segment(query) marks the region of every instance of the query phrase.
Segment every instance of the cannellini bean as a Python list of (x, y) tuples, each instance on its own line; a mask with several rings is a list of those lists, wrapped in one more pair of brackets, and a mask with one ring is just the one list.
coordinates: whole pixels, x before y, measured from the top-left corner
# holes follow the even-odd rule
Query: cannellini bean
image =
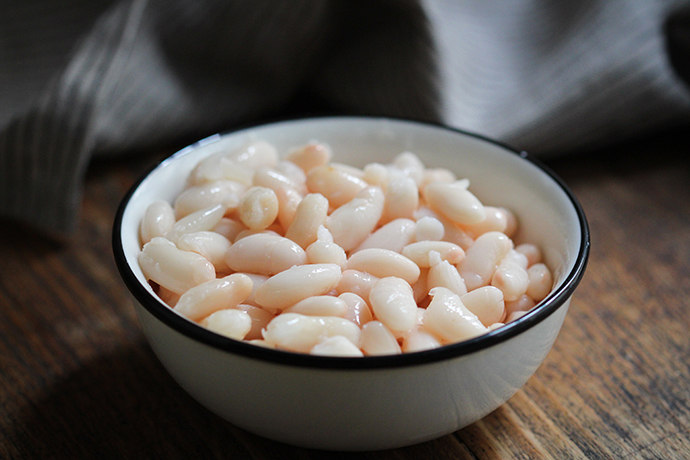
[(337, 297), (326, 295), (308, 297), (298, 302), (292, 306), (284, 310), (283, 313), (291, 312), (309, 316), (331, 316), (344, 317), (348, 309), (348, 306), (345, 301)]
[(252, 282), (250, 278), (242, 274), (232, 274), (223, 278), (210, 280), (189, 289), (182, 295), (174, 308), (175, 311), (194, 321), (197, 321), (219, 310), (231, 308), (236, 306), (246, 299), (252, 289)]
[(172, 207), (167, 201), (158, 200), (150, 204), (146, 210), (140, 226), (140, 237), (143, 244), (147, 243), (155, 237), (161, 237), (171, 230), (175, 222), (175, 215)]
[(238, 163), (232, 159), (232, 152), (219, 152), (210, 156), (199, 162), (190, 174), (189, 181), (191, 185), (200, 185), (221, 180), (231, 180), (247, 186), (251, 184), (254, 172), (250, 167)]
[(505, 234), (498, 232), (489, 232), (478, 237), (474, 244), (467, 249), (465, 257), (458, 266), (458, 269), (469, 291), (485, 285), (489, 284), (494, 273), (500, 262), (513, 247), (513, 243)]
[(368, 185), (365, 181), (343, 170), (332, 165), (324, 165), (312, 169), (307, 176), (306, 183), (308, 190), (313, 193), (320, 193), (328, 199), (330, 206), (337, 208), (349, 202), (356, 197), (358, 193)]
[(491, 206), (484, 206), (486, 217), (481, 221), (476, 223), (463, 226), (463, 229), (474, 239), (475, 239), (482, 234), (491, 231), (505, 232), (507, 228), (507, 214), (505, 209)]
[(517, 218), (513, 212), (509, 209), (505, 208), (500, 208), (505, 212), (507, 224), (504, 233), (508, 236), (512, 238), (515, 234), (518, 228), (519, 224)]
[(322, 356), (345, 357), (360, 357), (364, 356), (361, 350), (345, 337), (341, 336), (334, 336), (325, 339), (314, 346), (310, 351), (310, 355)]
[(369, 295), (369, 300), (375, 317), (394, 332), (404, 332), (409, 330), (415, 326), (417, 318), (417, 305), (414, 298), (412, 289), (406, 281), (400, 278), (394, 277), (382, 278), (374, 284)]
[(233, 270), (239, 272), (247, 272), (265, 275), (273, 275), (296, 265), (302, 265), (307, 263), (307, 254), (298, 244), (287, 238), (268, 233), (257, 233), (237, 240), (227, 251), (226, 260), (229, 267)]
[(363, 170), (364, 171), (364, 175), (363, 179), (369, 184), (375, 186), (380, 186), (383, 190), (388, 182), (389, 171), (388, 168), (384, 165), (380, 163), (370, 163), (365, 166)]
[(220, 234), (225, 237), (231, 242), (235, 241), (240, 233), (248, 229), (244, 224), (237, 220), (224, 217), (210, 230)]
[(404, 175), (414, 180), (415, 185), (420, 184), (423, 178), (425, 167), (424, 165), (417, 155), (408, 151), (406, 151), (399, 154), (393, 159), (392, 164), (395, 168), (403, 172)]
[(292, 188), (280, 188), (275, 191), (279, 204), (278, 217), (278, 221), (282, 229), (287, 230), (293, 222), (298, 207), (303, 199), (303, 194)]
[(245, 167), (255, 170), (261, 167), (272, 167), (276, 166), (279, 160), (279, 156), (277, 150), (271, 143), (260, 140), (250, 141), (231, 153), (229, 157), (231, 160)]
[(253, 179), (253, 185), (269, 188), (275, 191), (282, 188), (289, 188), (297, 190), (302, 186), (302, 184), (293, 180), (293, 179), (278, 171), (272, 168), (263, 167), (256, 170)]
[(486, 217), (486, 213), (483, 205), (467, 188), (467, 181), (457, 181), (452, 183), (437, 182), (429, 184), (423, 190), (423, 195), (426, 203), (433, 209), (437, 211), (453, 222), (460, 224), (474, 224), (483, 221)]
[(527, 314), (527, 311), (515, 311), (508, 315), (505, 321), (505, 323), (509, 323), (514, 321), (520, 318), (526, 314)]
[(516, 300), (507, 302), (505, 302), (505, 307), (506, 317), (510, 316), (513, 312), (518, 311), (528, 311), (532, 309), (536, 304), (534, 300), (526, 294)]
[(245, 304), (259, 307), (259, 304), (255, 300), (255, 295), (256, 291), (259, 287), (265, 283), (269, 276), (252, 273), (243, 273), (251, 279), (253, 284), (252, 290), (245, 300), (242, 302)]
[(445, 241), (451, 242), (459, 246), (466, 251), (475, 241), (462, 229), (460, 227), (438, 213), (437, 213), (425, 206), (421, 206), (414, 214), (414, 218), (418, 221), (424, 217), (433, 217), (443, 224), (444, 230), (444, 235), (442, 239)]
[(299, 148), (291, 150), (286, 156), (285, 159), (297, 165), (306, 173), (317, 167), (325, 165), (330, 161), (332, 154), (330, 147), (324, 144), (314, 143), (310, 143)]
[(294, 266), (271, 277), (255, 292), (255, 301), (261, 306), (270, 311), (286, 308), (308, 297), (327, 294), (337, 285), (341, 274), (341, 268), (334, 264), (311, 264)]
[(379, 321), (372, 321), (362, 325), (361, 342), (361, 348), (365, 355), (371, 356), (401, 354), (401, 349), (395, 336), (384, 324)]
[(476, 289), (465, 294), (460, 297), (463, 304), (469, 311), (476, 315), (483, 325), (487, 327), (504, 319), (505, 315), (505, 308), (504, 299), (502, 291), (495, 287), (491, 286), (484, 286)]
[(212, 182), (187, 188), (175, 199), (174, 206), (175, 213), (178, 219), (197, 211), (216, 205), (220, 204), (224, 205), (227, 209), (235, 209), (239, 203), (240, 198), (247, 186), (236, 181), (222, 180)]
[(236, 243), (245, 238), (253, 235), (262, 234), (276, 236), (282, 236), (280, 233), (273, 230), (269, 228), (270, 229), (258, 230), (254, 230), (248, 229), (244, 230), (237, 234), (235, 238), (234, 243)]
[(318, 229), (325, 224), (328, 212), (329, 205), (328, 200), (322, 195), (317, 193), (306, 195), (302, 200), (297, 207), (292, 222), (286, 232), (285, 236), (298, 244), (305, 249), (317, 239), (318, 233)]
[(347, 258), (345, 251), (339, 246), (333, 242), (333, 238), (329, 231), (322, 225), (317, 232), (317, 241), (316, 241), (307, 247), (306, 252), (309, 263), (331, 263), (339, 265), (343, 270), (346, 266)]
[(364, 249), (351, 255), (346, 264), (346, 269), (366, 272), (379, 278), (383, 278), (391, 276), (401, 278), (409, 284), (413, 283), (419, 278), (420, 272), (420, 268), (411, 260), (405, 256), (386, 249), (371, 248), (369, 249)]
[(302, 194), (308, 193), (308, 190), (306, 186), (306, 174), (304, 170), (292, 162), (283, 160), (279, 162), (275, 168), (276, 171), (289, 179), (292, 183), (294, 188)]
[(159, 298), (169, 306), (174, 307), (180, 297), (180, 294), (171, 291), (161, 286), (158, 286), (157, 295), (158, 293)]
[(460, 275), (456, 267), (445, 260), (442, 260), (438, 252), (432, 251), (429, 256), (431, 266), (429, 269), (427, 277), (427, 291), (437, 287), (443, 287), (448, 289), (457, 295), (461, 296), (467, 293), (467, 289), (464, 281)]
[(352, 251), (355, 253), (364, 249), (375, 248), (385, 249), (400, 253), (405, 246), (413, 241), (416, 227), (415, 222), (409, 219), (402, 218), (393, 220), (382, 226), (371, 234), (356, 248)]
[(365, 324), (373, 320), (373, 315), (366, 301), (356, 294), (352, 292), (344, 292), (337, 297), (346, 303), (347, 309), (343, 317), (351, 321), (361, 327)]
[(446, 260), (453, 265), (461, 262), (465, 256), (465, 251), (459, 246), (449, 242), (443, 241), (420, 241), (408, 245), (403, 248), (402, 254), (410, 259), (420, 267), (430, 267), (431, 263), (428, 255), (433, 251), (438, 253), (442, 260)]
[(527, 273), (528, 274), (529, 282), (526, 292), (531, 298), (538, 302), (544, 299), (552, 289), (553, 279), (549, 269), (544, 263), (536, 263), (528, 268)]
[(527, 260), (527, 268), (535, 264), (542, 262), (542, 257), (540, 249), (534, 244), (525, 243), (519, 245), (515, 247), (515, 250), (521, 253), (526, 256)]
[(429, 168), (424, 170), (421, 183), (419, 183), (419, 188), (422, 189), (427, 185), (433, 182), (440, 182), (451, 183), (456, 181), (457, 179), (456, 175), (451, 171), (447, 169), (443, 168)]
[(269, 322), (273, 319), (274, 315), (259, 307), (245, 303), (241, 303), (235, 307), (235, 308), (244, 312), (251, 318), (251, 328), (245, 335), (244, 340), (258, 340), (262, 339), (262, 335), (261, 331), (267, 326)]
[(238, 206), (238, 214), (241, 221), (251, 230), (263, 230), (270, 226), (278, 216), (279, 204), (276, 194), (271, 188), (254, 186), (246, 191), (241, 200)]
[(486, 328), (477, 317), (474, 313), (470, 312), (463, 304), (459, 296), (447, 289), (442, 287), (433, 288), (429, 293), (432, 299), (425, 312), (424, 312), (423, 323), (425, 327), (442, 340), (446, 342), (456, 342), (472, 338), (480, 335), (486, 332)]
[(417, 208), (419, 204), (419, 192), (416, 182), (410, 177), (402, 176), (398, 176), (389, 181), (385, 190), (385, 203), (381, 221), (385, 223), (398, 218), (412, 218), (414, 212)]
[(155, 237), (149, 242), (145, 244), (138, 256), (138, 262), (146, 278), (175, 293), (182, 294), (191, 288), (209, 280), (215, 279), (216, 274), (213, 265), (205, 258), (198, 254), (178, 249), (175, 244), (163, 237)]
[(509, 259), (516, 263), (524, 269), (527, 269), (529, 265), (529, 262), (525, 254), (520, 252), (515, 249), (511, 249), (506, 255), (503, 260)]
[(202, 231), (181, 235), (177, 243), (178, 248), (187, 251), (195, 252), (203, 256), (207, 259), (214, 265), (216, 272), (228, 272), (229, 270), (226, 259), (226, 254), (231, 245), (230, 241), (220, 234), (210, 231)]
[(441, 344), (437, 337), (432, 333), (423, 327), (415, 327), (404, 335), (402, 341), (402, 351), (406, 353), (421, 351), (439, 348)]
[(509, 258), (504, 258), (495, 271), (491, 280), (491, 285), (496, 287), (501, 290), (506, 301), (510, 301), (515, 300), (521, 296), (527, 291), (530, 281), (527, 271), (517, 262), (513, 259)]
[(184, 234), (210, 230), (220, 222), (224, 215), (226, 210), (225, 206), (218, 204), (200, 210), (188, 215), (177, 221), (169, 232), (164, 236), (175, 244), (180, 236)]
[(417, 220), (415, 228), (415, 237), (416, 241), (438, 241), (443, 240), (445, 232), (444, 226), (442, 222), (436, 218), (431, 216), (426, 216)]
[(264, 340), (279, 348), (298, 352), (307, 353), (318, 343), (326, 338), (341, 335), (357, 346), (360, 342), (361, 330), (357, 325), (343, 318), (335, 317), (322, 317), (308, 316), (295, 313), (285, 313), (275, 317), (267, 326), (263, 333)]
[(356, 294), (365, 300), (369, 299), (369, 295), (372, 288), (379, 278), (367, 273), (355, 270), (344, 270), (336, 288), (339, 295), (348, 292)]
[(384, 203), (384, 196), (382, 190), (375, 186), (370, 186), (361, 190), (354, 199), (338, 208), (326, 219), (326, 226), (332, 234), (336, 243), (346, 251), (353, 249), (363, 242), (375, 228), (382, 214)]
[(244, 340), (252, 328), (252, 319), (249, 314), (243, 311), (235, 309), (225, 309), (214, 312), (202, 320), (201, 324), (209, 330), (236, 340)]

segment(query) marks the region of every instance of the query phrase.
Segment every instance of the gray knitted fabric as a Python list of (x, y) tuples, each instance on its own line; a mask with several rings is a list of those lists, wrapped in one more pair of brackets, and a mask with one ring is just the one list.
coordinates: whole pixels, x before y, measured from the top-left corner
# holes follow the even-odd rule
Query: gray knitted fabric
[[(340, 0), (243, 1), (119, 0), (30, 0), (23, 2), (4, 2), (0, 23), (0, 216), (19, 219), (56, 234), (68, 234), (77, 224), (84, 173), (93, 155), (113, 155), (173, 145), (227, 129), (237, 124), (290, 113), (308, 100), (307, 107), (326, 113), (383, 115), (433, 121), (484, 134), (545, 156), (591, 147), (664, 126), (688, 122), (690, 94), (671, 64), (666, 23), (686, 2), (649, 0), (557, 2), (517, 0), (374, 0), (363, 2)], [(681, 20), (680, 39), (689, 24)]]

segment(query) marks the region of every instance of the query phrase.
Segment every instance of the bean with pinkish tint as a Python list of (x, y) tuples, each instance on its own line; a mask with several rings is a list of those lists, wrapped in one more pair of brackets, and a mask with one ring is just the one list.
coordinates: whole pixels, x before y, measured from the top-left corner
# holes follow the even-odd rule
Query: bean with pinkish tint
[(155, 237), (161, 237), (171, 230), (175, 222), (175, 214), (171, 205), (167, 201), (159, 200), (150, 204), (147, 208), (140, 225), (140, 236), (142, 243), (147, 243)]
[(386, 166), (380, 163), (368, 163), (363, 169), (364, 174), (363, 178), (368, 184), (381, 187), (383, 190), (388, 182), (389, 170)]
[(368, 273), (379, 278), (384, 278), (390, 276), (401, 278), (410, 284), (414, 283), (419, 277), (420, 273), (420, 268), (411, 260), (405, 256), (389, 250), (374, 248), (369, 248), (357, 252), (351, 255), (346, 264), (346, 269), (360, 271)]
[(524, 243), (515, 247), (515, 250), (523, 254), (527, 259), (527, 267), (531, 266), (542, 261), (542, 257), (540, 249), (536, 245), (528, 243)]
[(510, 258), (506, 257), (500, 262), (493, 275), (491, 281), (491, 285), (496, 287), (503, 292), (503, 296), (506, 301), (516, 300), (527, 291), (530, 281), (527, 271), (518, 262)]
[(449, 242), (443, 241), (420, 241), (408, 245), (403, 248), (402, 254), (412, 260), (420, 267), (430, 267), (431, 265), (429, 254), (432, 252), (438, 253), (442, 260), (446, 260), (452, 264), (458, 264), (465, 258), (465, 251), (459, 246)]
[(433, 298), (424, 313), (423, 320), (423, 324), (426, 328), (443, 341), (451, 343), (469, 339), (486, 333), (486, 328), (477, 317), (474, 313), (470, 312), (462, 302), (459, 296), (447, 289), (442, 287), (432, 289), (429, 294)]
[(263, 339), (279, 348), (302, 353), (308, 353), (318, 343), (326, 338), (341, 335), (356, 345), (360, 345), (361, 331), (357, 325), (343, 318), (335, 317), (319, 317), (302, 315), (297, 313), (285, 313), (275, 317), (267, 326), (263, 333)]
[(432, 208), (453, 222), (460, 224), (475, 224), (482, 221), (486, 218), (486, 212), (482, 203), (468, 190), (466, 181), (458, 181), (451, 183), (438, 182), (429, 184), (423, 189), (422, 193), (426, 203)]
[(457, 179), (456, 175), (451, 171), (447, 169), (443, 168), (426, 168), (423, 173), (421, 182), (418, 184), (420, 189), (423, 189), (427, 185), (433, 182), (444, 182), (448, 183), (455, 182)]
[(406, 176), (414, 180), (416, 185), (420, 184), (423, 178), (424, 170), (426, 169), (424, 165), (417, 155), (409, 151), (405, 151), (397, 155), (392, 162), (392, 166), (401, 171)]
[(473, 224), (463, 225), (462, 228), (467, 232), (469, 236), (475, 239), (482, 234), (492, 231), (505, 232), (508, 224), (508, 217), (505, 209), (491, 206), (485, 206), (486, 218), (479, 222)]
[(273, 319), (274, 315), (259, 307), (245, 303), (241, 303), (235, 307), (235, 308), (244, 312), (251, 318), (251, 328), (245, 335), (244, 340), (253, 340), (262, 339), (262, 335), (261, 331), (267, 326), (269, 322)]
[(246, 299), (252, 289), (252, 282), (250, 278), (242, 274), (232, 274), (223, 278), (210, 280), (189, 289), (182, 295), (174, 308), (175, 311), (194, 321), (197, 321), (211, 314), (216, 311), (235, 307)]
[(436, 218), (431, 216), (426, 216), (417, 220), (415, 228), (415, 237), (416, 241), (442, 241), (445, 233), (444, 224)]
[(403, 336), (402, 343), (402, 351), (406, 353), (421, 351), (439, 348), (441, 344), (437, 337), (432, 333), (422, 326), (418, 326), (409, 331)]
[(457, 267), (469, 291), (488, 284), (500, 262), (513, 247), (513, 242), (504, 234), (500, 232), (489, 232), (478, 237), (474, 244), (467, 249), (465, 257)]
[(231, 242), (235, 241), (240, 233), (248, 229), (245, 225), (238, 220), (232, 219), (227, 217), (223, 217), (211, 230), (212, 231), (220, 234), (226, 238)]
[(364, 249), (373, 248), (385, 249), (400, 253), (405, 246), (413, 241), (416, 227), (415, 222), (409, 219), (395, 219), (382, 226), (369, 235), (359, 246), (352, 251), (354, 253)]
[(220, 180), (186, 188), (176, 199), (174, 203), (175, 213), (178, 219), (205, 208), (219, 204), (223, 205), (228, 209), (232, 209), (236, 208), (242, 195), (247, 187), (239, 182), (226, 180)]
[(263, 230), (270, 226), (278, 216), (279, 204), (276, 194), (272, 189), (265, 187), (253, 186), (246, 191), (241, 200), (237, 209), (240, 220), (251, 230)]
[(375, 228), (383, 212), (384, 200), (383, 192), (379, 187), (370, 186), (361, 190), (355, 198), (332, 212), (326, 220), (326, 226), (332, 234), (335, 242), (346, 251), (353, 249), (362, 243)]
[(195, 252), (203, 256), (213, 264), (217, 273), (226, 273), (230, 271), (226, 259), (226, 254), (232, 243), (226, 238), (220, 234), (212, 231), (199, 231), (201, 232), (188, 233), (180, 236), (177, 243), (177, 247), (182, 250)]
[(299, 167), (306, 173), (317, 167), (328, 164), (332, 156), (331, 148), (324, 144), (315, 143), (311, 143), (292, 150), (286, 155), (285, 159), (295, 164)]
[(517, 299), (517, 300), (506, 302), (505, 303), (506, 316), (508, 316), (512, 313), (516, 311), (528, 311), (532, 309), (536, 304), (534, 300), (526, 294), (524, 295)]
[(324, 165), (312, 169), (307, 176), (306, 183), (308, 190), (313, 193), (319, 193), (327, 198), (331, 207), (337, 208), (351, 201), (363, 189), (369, 185), (366, 182), (358, 177), (348, 172), (330, 165)]
[(216, 274), (214, 266), (204, 257), (198, 254), (178, 249), (175, 244), (163, 237), (155, 237), (149, 242), (145, 244), (138, 256), (138, 261), (143, 273), (146, 278), (175, 293), (182, 294), (193, 287), (215, 278)]
[(549, 269), (544, 263), (536, 263), (528, 268), (527, 273), (528, 274), (529, 282), (526, 292), (529, 296), (537, 302), (541, 301), (548, 295), (552, 288), (553, 278)]
[(417, 305), (414, 298), (412, 289), (406, 281), (400, 278), (394, 277), (387, 277), (379, 280), (372, 288), (369, 295), (369, 300), (375, 317), (389, 328), (393, 332), (406, 332), (415, 326), (417, 318)]
[(233, 270), (239, 272), (247, 272), (265, 275), (273, 275), (296, 265), (303, 265), (307, 263), (307, 256), (305, 251), (293, 241), (281, 236), (268, 233), (258, 233), (239, 239), (229, 248), (226, 254), (226, 260), (229, 267)]
[(186, 216), (176, 222), (171, 229), (165, 236), (168, 239), (174, 243), (184, 234), (210, 230), (217, 225), (224, 216), (226, 210), (225, 206), (218, 204), (200, 210)]
[(419, 193), (416, 182), (410, 177), (400, 175), (391, 179), (388, 183), (385, 189), (385, 202), (381, 222), (385, 223), (398, 218), (412, 218), (414, 212), (417, 208), (419, 204)]
[(356, 294), (352, 292), (344, 292), (337, 297), (345, 302), (347, 309), (343, 317), (351, 321), (361, 327), (365, 324), (373, 320), (373, 316), (370, 308), (366, 301)]
[(235, 309), (226, 309), (222, 310), (218, 310), (202, 320), (200, 324), (210, 330), (217, 333), (236, 340), (242, 340), (246, 338), (252, 327), (252, 319), (249, 314), (243, 311)]
[(317, 232), (317, 240), (306, 248), (306, 252), (309, 263), (331, 263), (339, 265), (340, 267), (344, 269), (347, 261), (347, 256), (345, 252), (341, 247), (334, 243), (333, 238), (329, 231), (322, 225)]
[(310, 355), (321, 356), (344, 357), (360, 357), (364, 356), (361, 350), (345, 337), (341, 336), (332, 336), (334, 337), (329, 337), (318, 343), (310, 350)]
[(502, 291), (492, 286), (486, 286), (478, 288), (463, 295), (460, 298), (463, 304), (470, 311), (475, 314), (484, 326), (488, 327), (503, 320), (505, 316), (505, 305)]
[(369, 299), (370, 291), (379, 279), (379, 278), (368, 273), (355, 270), (348, 270), (343, 271), (336, 288), (338, 294), (349, 292), (356, 294), (365, 300)]
[(331, 316), (344, 317), (349, 307), (343, 299), (329, 295), (320, 295), (306, 298), (300, 301), (283, 311), (283, 313), (297, 313), (309, 316)]
[(467, 289), (464, 281), (460, 275), (456, 267), (445, 260), (442, 260), (439, 253), (433, 251), (429, 253), (429, 258), (431, 266), (428, 272), (426, 281), (427, 285), (427, 291), (437, 287), (444, 287), (461, 296), (467, 293)]
[(382, 322), (374, 320), (363, 325), (361, 336), (361, 348), (365, 355), (371, 356), (401, 354), (401, 350), (400, 346), (396, 338), (389, 328), (385, 326)]
[(297, 206), (292, 222), (286, 231), (285, 236), (298, 244), (305, 249), (317, 239), (318, 235), (318, 229), (325, 224), (328, 213), (329, 204), (327, 199), (321, 194), (316, 193), (306, 195)]
[(312, 264), (294, 266), (271, 277), (258, 288), (254, 296), (256, 303), (270, 311), (286, 308), (310, 296), (328, 294), (338, 283), (341, 276), (341, 268), (335, 264)]

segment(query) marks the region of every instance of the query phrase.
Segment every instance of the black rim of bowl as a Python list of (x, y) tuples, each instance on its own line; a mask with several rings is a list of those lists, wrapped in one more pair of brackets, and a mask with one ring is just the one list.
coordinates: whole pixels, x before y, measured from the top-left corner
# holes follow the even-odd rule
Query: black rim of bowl
[[(124, 213), (132, 196), (144, 180), (166, 160), (158, 163), (133, 184), (122, 200), (115, 216), (112, 240), (115, 261), (123, 281), (137, 301), (151, 314), (169, 327), (186, 336), (209, 346), (253, 359), (291, 366), (332, 369), (369, 369), (392, 368), (423, 365), (468, 355), (497, 345), (529, 329), (547, 318), (562, 306), (573, 293), (583, 276), (589, 256), (590, 240), (588, 224), (583, 210), (579, 202), (567, 185), (549, 168), (539, 160), (522, 151), (517, 151), (511, 147), (484, 136), (440, 124), (390, 117), (344, 116), (326, 116), (322, 117), (293, 118), (242, 127), (221, 133), (221, 137), (235, 132), (287, 122), (303, 122), (333, 120), (384, 120), (430, 126), (476, 138), (497, 146), (530, 162), (555, 181), (569, 199), (578, 217), (581, 234), (581, 242), (574, 266), (563, 282), (544, 299), (539, 305), (523, 316), (505, 326), (475, 338), (429, 350), (394, 355), (355, 357), (336, 357), (316, 356), (267, 348), (231, 339), (212, 332), (180, 316), (154, 297), (139, 281), (127, 263), (121, 239), (121, 226)], [(200, 143), (196, 142), (172, 156), (192, 150)]]

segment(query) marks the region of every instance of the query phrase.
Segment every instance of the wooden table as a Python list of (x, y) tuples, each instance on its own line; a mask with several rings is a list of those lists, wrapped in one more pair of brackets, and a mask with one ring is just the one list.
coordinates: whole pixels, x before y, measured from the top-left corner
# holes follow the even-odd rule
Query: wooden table
[(110, 247), (111, 224), (118, 202), (136, 178), (162, 157), (162, 153), (97, 162), (88, 171), (82, 220), (73, 242), (60, 245), (6, 221), (0, 221), (0, 459), (223, 459), (303, 459), (330, 458), (411, 459), (596, 458), (663, 459), (690, 458), (690, 163), (688, 137), (681, 131), (675, 131), (548, 163), (572, 188), (584, 206), (591, 228), (593, 244), (589, 266), (555, 346), (529, 383), (504, 405), (474, 425), (437, 440), (398, 450), (357, 454), (330, 454), (287, 446), (244, 432), (208, 412), (183, 392), (157, 361), (139, 329), (130, 300), (116, 270)]

